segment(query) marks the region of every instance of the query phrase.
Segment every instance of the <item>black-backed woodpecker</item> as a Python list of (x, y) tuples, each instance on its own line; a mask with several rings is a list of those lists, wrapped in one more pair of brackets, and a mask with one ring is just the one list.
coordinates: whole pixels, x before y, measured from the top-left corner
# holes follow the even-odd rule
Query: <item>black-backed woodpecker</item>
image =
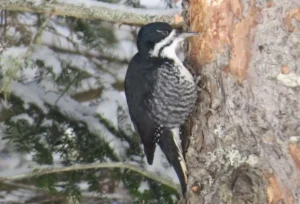
[(196, 35), (198, 33), (188, 32), (183, 32), (173, 28), (169, 24), (161, 22), (157, 22), (148, 24), (141, 28), (137, 37), (137, 44), (138, 52), (132, 59), (129, 64), (125, 79), (125, 92), (131, 118), (135, 128), (143, 144), (148, 163), (151, 165), (153, 161), (156, 144), (158, 144), (168, 160), (173, 166), (178, 177), (181, 185), (183, 196), (187, 189), (187, 171), (186, 166), (182, 152), (180, 138), (180, 127), (185, 121), (194, 107), (197, 96), (197, 89), (191, 74), (185, 67), (176, 54), (176, 50), (178, 43), (187, 37)]

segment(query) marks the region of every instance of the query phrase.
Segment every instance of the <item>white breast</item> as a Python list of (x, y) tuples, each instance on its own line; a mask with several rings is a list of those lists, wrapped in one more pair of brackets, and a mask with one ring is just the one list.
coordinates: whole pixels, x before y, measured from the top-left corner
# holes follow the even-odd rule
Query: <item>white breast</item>
[(191, 74), (183, 64), (179, 58), (178, 57), (175, 51), (175, 47), (174, 49), (175, 43), (172, 47), (172, 45), (167, 47), (162, 51), (161, 56), (169, 59), (173, 60), (176, 66), (178, 66), (179, 70), (181, 74), (184, 78), (186, 80), (190, 82), (194, 83), (193, 76)]
[(188, 82), (194, 83), (193, 77), (191, 73), (188, 71), (186, 67), (185, 68), (181, 62), (181, 66), (179, 66), (179, 70), (182, 77), (183, 76), (185, 80), (190, 81)]

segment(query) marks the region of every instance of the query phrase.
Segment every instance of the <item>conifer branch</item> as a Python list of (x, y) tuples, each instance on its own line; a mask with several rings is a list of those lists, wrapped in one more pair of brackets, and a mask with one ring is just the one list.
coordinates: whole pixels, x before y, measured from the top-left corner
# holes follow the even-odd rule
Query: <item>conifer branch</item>
[(39, 28), (37, 32), (32, 38), (27, 50), (25, 54), (25, 58), (26, 57), (30, 54), (31, 54), (31, 53), (33, 49), (33, 45), (37, 43), (39, 41), (39, 37), (40, 38), (48, 23), (52, 15), (51, 13), (42, 24)]
[(81, 164), (65, 167), (52, 167), (44, 168), (46, 167), (36, 168), (31, 171), (24, 173), (12, 176), (6, 177), (0, 177), (0, 182), (11, 181), (13, 181), (25, 179), (33, 177), (38, 177), (47, 174), (66, 172), (72, 171), (87, 170), (91, 169), (110, 168), (124, 168), (138, 173), (148, 178), (152, 179), (161, 183), (180, 192), (179, 190), (179, 186), (171, 181), (171, 180), (163, 178), (148, 171), (136, 165), (128, 164), (130, 163), (116, 162), (113, 162), (109, 163), (97, 163), (85, 164)]
[(165, 10), (163, 15), (161, 11), (146, 9), (140, 9), (128, 7), (101, 2), (93, 2), (93, 4), (89, 5), (72, 4), (60, 3), (60, 1), (54, 3), (50, 3), (46, 1), (39, 3), (34, 2), (30, 1), (16, 0), (12, 1), (6, 0), (0, 0), (0, 9), (6, 10), (26, 12), (49, 14), (57, 15), (62, 16), (70, 16), (78, 18), (91, 19), (96, 19), (119, 24), (132, 25), (137, 26), (141, 26), (153, 22), (161, 21), (162, 22), (166, 22), (176, 27), (180, 27), (182, 26), (178, 21), (179, 10), (173, 9)]

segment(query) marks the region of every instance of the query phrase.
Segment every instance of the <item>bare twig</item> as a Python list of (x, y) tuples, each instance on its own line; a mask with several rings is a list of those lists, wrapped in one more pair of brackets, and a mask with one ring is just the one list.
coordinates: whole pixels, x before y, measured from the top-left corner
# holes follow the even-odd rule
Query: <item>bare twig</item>
[(24, 179), (32, 177), (36, 177), (47, 174), (64, 172), (73, 171), (104, 168), (123, 168), (134, 171), (144, 176), (159, 182), (176, 190), (179, 192), (179, 186), (171, 181), (171, 180), (163, 178), (159, 176), (147, 171), (136, 165), (134, 165), (127, 163), (117, 162), (113, 162), (111, 163), (99, 163), (85, 164), (75, 165), (67, 167), (63, 167), (57, 168), (53, 167), (45, 168), (36, 168), (29, 172), (17, 175), (6, 177), (0, 177), (0, 181), (11, 181)]
[(67, 86), (65, 89), (56, 100), (55, 103), (56, 106), (58, 102), (65, 94), (76, 81), (80, 76), (81, 73), (79, 71), (76, 76), (74, 78)]
[(119, 58), (116, 56), (111, 55), (102, 53), (98, 54), (94, 53), (84, 49), (80, 50), (81, 49), (71, 49), (73, 48), (68, 49), (54, 45), (43, 43), (43, 44), (56, 52), (72, 54), (83, 55), (88, 58), (90, 59), (95, 58), (101, 60), (105, 60), (115, 62), (122, 64), (128, 64), (129, 62), (129, 60), (125, 58)]
[(49, 18), (48, 16), (40, 27), (35, 35), (32, 39), (25, 54), (25, 56), (27, 56), (32, 52), (33, 46), (36, 42), (37, 44), (37, 42), (41, 36), (52, 15), (51, 13), (49, 16)]
[(0, 0), (0, 9), (28, 12), (50, 14), (64, 16), (70, 16), (78, 18), (93, 19), (97, 19), (119, 24), (133, 25), (137, 26), (141, 26), (151, 22), (155, 22), (160, 21), (169, 23), (176, 27), (181, 27), (182, 25), (177, 23), (174, 17), (180, 13), (177, 9), (168, 10), (163, 12), (157, 12), (157, 10), (146, 10), (127, 7), (116, 5), (100, 2), (96, 2), (92, 5), (69, 4), (59, 3), (52, 3), (44, 2), (40, 4), (29, 1), (14, 1)]

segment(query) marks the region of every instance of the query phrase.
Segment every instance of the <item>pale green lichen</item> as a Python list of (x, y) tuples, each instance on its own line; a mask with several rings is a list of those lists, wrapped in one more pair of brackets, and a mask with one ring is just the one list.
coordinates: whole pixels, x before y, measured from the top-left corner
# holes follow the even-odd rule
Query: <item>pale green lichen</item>
[(280, 73), (277, 77), (278, 82), (279, 81), (286, 86), (291, 87), (295, 87), (300, 86), (300, 75), (295, 74), (297, 73), (292, 72), (291, 73), (285, 74)]
[(236, 168), (247, 161), (247, 158), (241, 155), (235, 145), (231, 145), (233, 146), (222, 148), (224, 147), (219, 148), (212, 152), (209, 152), (205, 157), (206, 161), (205, 164), (208, 168), (211, 164), (212, 165), (215, 163), (221, 164), (223, 166), (227, 167), (231, 166)]
[(10, 92), (10, 85), (15, 81), (19, 80), (22, 75), (22, 71), (24, 67), (28, 68), (32, 68), (34, 65), (32, 58), (26, 57), (27, 48), (23, 47), (24, 48), (16, 47), (12, 47), (10, 48), (9, 48), (3, 52), (1, 57), (0, 58), (0, 76), (1, 74), (0, 87), (1, 85), (0, 91), (4, 96), (5, 100), (7, 98)]
[(219, 138), (221, 134), (222, 134), (223, 130), (223, 129), (222, 125), (218, 124), (217, 125), (213, 132), (214, 132), (214, 134), (218, 136)]
[(289, 139), (291, 143), (299, 143), (300, 141), (300, 136), (291, 136)]
[(249, 155), (248, 159), (247, 159), (246, 163), (253, 167), (254, 167), (258, 164), (260, 160), (259, 157), (253, 154), (254, 155)]
[(1, 82), (1, 86), (0, 93), (3, 93), (6, 99), (10, 91), (9, 88), (10, 84), (14, 81), (20, 77), (20, 72), (24, 64), (24, 60), (19, 58), (17, 58), (10, 56), (4, 56), (0, 58), (1, 66), (1, 73), (2, 77)]

